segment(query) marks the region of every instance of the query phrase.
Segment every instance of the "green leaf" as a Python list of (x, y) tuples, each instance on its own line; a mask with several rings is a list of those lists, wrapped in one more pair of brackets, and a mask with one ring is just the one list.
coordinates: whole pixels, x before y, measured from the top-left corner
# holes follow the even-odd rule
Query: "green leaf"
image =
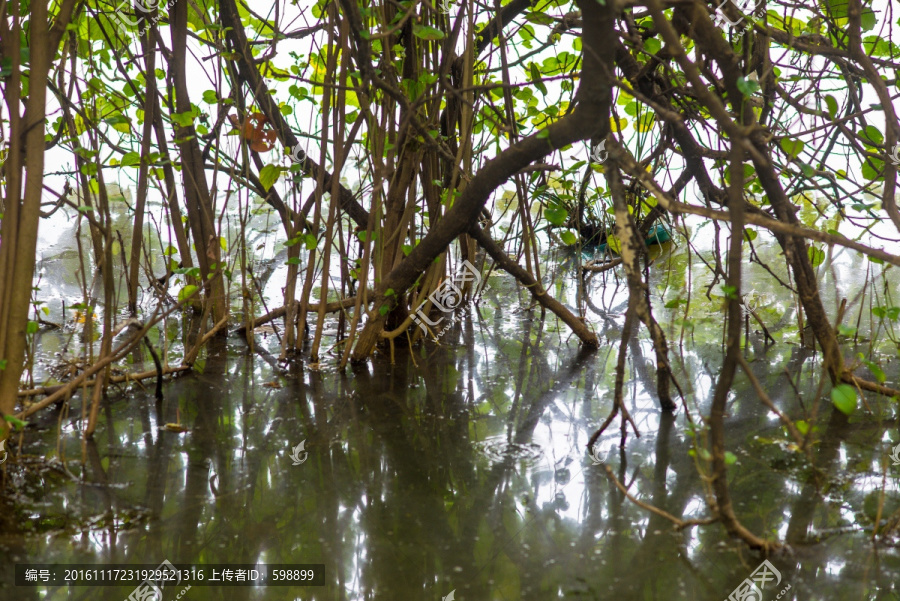
[(285, 264), (288, 265), (300, 265), (301, 263), (300, 259), (297, 257), (291, 257), (286, 260)]
[(304, 240), (307, 250), (312, 250), (316, 248), (317, 244), (317, 237), (313, 234), (304, 234)]
[(857, 393), (855, 388), (847, 384), (839, 384), (832, 389), (831, 394), (832, 401), (835, 407), (846, 415), (850, 415), (857, 407)]
[(788, 138), (784, 138), (780, 140), (780, 145), (783, 151), (791, 158), (796, 158), (803, 151), (805, 144), (801, 141)]
[(260, 182), (264, 189), (268, 192), (281, 175), (281, 168), (276, 165), (268, 164), (260, 171), (259, 178)]
[(636, 132), (646, 132), (651, 130), (654, 124), (656, 119), (654, 114), (648, 112), (644, 112), (639, 119), (635, 119), (634, 125)]
[(178, 301), (183, 302), (194, 294), (199, 290), (198, 286), (194, 285), (186, 285), (181, 290), (178, 295)]
[(758, 81), (753, 79), (749, 79), (743, 76), (738, 78), (736, 84), (738, 88), (744, 96), (751, 96), (759, 90), (760, 88)]
[(552, 225), (561, 226), (568, 220), (568, 214), (566, 210), (562, 208), (553, 208), (549, 207), (544, 209), (544, 216)]
[(186, 275), (190, 277), (200, 277), (200, 271), (199, 267), (184, 267), (182, 268), (173, 269), (173, 273), (179, 275)]
[(607, 243), (609, 250), (616, 254), (621, 255), (621, 243), (618, 237), (614, 235), (610, 235), (607, 239)]
[(30, 321), (27, 323), (26, 330), (27, 334), (34, 334), (38, 331), (39, 327), (39, 323), (36, 321)]
[(569, 231), (562, 232), (561, 238), (564, 244), (568, 246), (574, 246), (577, 242), (577, 236), (573, 232)]
[(182, 127), (187, 127), (193, 124), (193, 111), (187, 111), (182, 113), (172, 113), (171, 118), (173, 122)]
[[(12, 425), (15, 429), (19, 430), (23, 429), (27, 426), (27, 422), (21, 420), (12, 415), (3, 415), (4, 420)], [(5, 361), (4, 364), (5, 367)]]
[(117, 114), (103, 120), (106, 123), (110, 125), (117, 131), (127, 134), (131, 133), (131, 122), (129, 118), (121, 114)]
[(842, 324), (837, 327), (838, 334), (848, 337), (854, 336), (857, 332), (857, 328), (852, 326)]
[(390, 310), (390, 306), (385, 304), (379, 307), (379, 313), (381, 316), (385, 316)]
[(868, 32), (875, 28), (877, 22), (877, 18), (876, 13), (870, 9), (866, 9), (861, 12), (861, 28), (863, 32)]
[(864, 359), (863, 353), (859, 353), (858, 356), (875, 377), (877, 381), (883, 384), (886, 380), (886, 376), (884, 372), (880, 366), (871, 361)]
[(829, 115), (832, 119), (836, 118), (839, 108), (837, 100), (831, 95), (826, 95), (825, 101)]
[(726, 466), (727, 465), (732, 465), (737, 462), (737, 457), (732, 453), (728, 451), (727, 450), (724, 454), (724, 458)]
[(873, 157), (866, 157), (862, 165), (862, 169), (861, 170), (863, 178), (873, 181), (882, 180), (884, 179), (884, 174), (885, 164), (883, 160)]
[(202, 95), (203, 101), (209, 104), (218, 104), (218, 98), (217, 94), (215, 90), (205, 90)]
[(808, 255), (811, 263), (814, 268), (817, 267), (825, 261), (826, 254), (823, 250), (811, 245), (808, 250)]
[(135, 165), (140, 163), (140, 155), (136, 152), (130, 152), (123, 155), (121, 160), (120, 165), (124, 167), (127, 166)]
[(540, 70), (537, 64), (533, 62), (530, 65), (530, 69), (531, 79), (536, 88), (541, 91), (542, 95), (546, 96), (548, 91), (546, 86), (541, 79), (542, 77)]
[(809, 425), (806, 421), (802, 420), (798, 420), (794, 423), (796, 428), (801, 435), (806, 436), (809, 430)]
[(439, 40), (444, 38), (445, 36), (443, 32), (433, 27), (424, 25), (415, 25), (413, 28), (413, 32), (415, 36), (425, 40)]
[(535, 23), (542, 25), (550, 25), (554, 23), (554, 19), (550, 16), (542, 12), (527, 12), (525, 15), (525, 19), (530, 22)]
[(860, 132), (860, 136), (866, 141), (871, 144), (877, 146), (882, 144), (884, 140), (884, 134), (877, 128), (875, 126), (869, 125)]
[(396, 293), (394, 289), (390, 288), (389, 288), (385, 291), (384, 296), (386, 297), (390, 297), (395, 295)]
[(751, 242), (757, 238), (758, 234), (756, 230), (751, 229), (747, 228), (749, 229), (745, 229), (744, 234), (745, 239)]

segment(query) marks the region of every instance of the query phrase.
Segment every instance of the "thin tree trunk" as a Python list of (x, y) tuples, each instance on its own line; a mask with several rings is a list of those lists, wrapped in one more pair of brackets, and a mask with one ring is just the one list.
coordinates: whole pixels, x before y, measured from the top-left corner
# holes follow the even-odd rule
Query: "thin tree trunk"
[(742, 164), (743, 152), (735, 142), (732, 153), (731, 184), (729, 190), (729, 209), (732, 226), (730, 245), (728, 255), (727, 284), (726, 353), (714, 392), (709, 421), (712, 456), (712, 486), (716, 499), (716, 505), (713, 509), (722, 522), (729, 534), (742, 539), (752, 548), (767, 550), (774, 545), (758, 537), (742, 525), (735, 515), (728, 487), (725, 454), (725, 434), (724, 419), (728, 397), (733, 381), (741, 350), (740, 345), (742, 318), (741, 294), (742, 250), (744, 234), (743, 189), (744, 182)]
[[(12, 7), (12, 30), (8, 26), (8, 18), (3, 19), (2, 30), (4, 55), (11, 58), (12, 72), (6, 86), (7, 104), (10, 108), (10, 153), (6, 165), (8, 180), (5, 213), (0, 232), (0, 362), (0, 414), (11, 415), (14, 411), (25, 352), (26, 330), (35, 263), (40, 204), (43, 190), (47, 84), (50, 67), (72, 14), (76, 0), (65, 0), (61, 3), (52, 30), (48, 22), (47, 0), (35, 0), (30, 4), (29, 25), (30, 52), (29, 73), (29, 88), (24, 117), (19, 116), (21, 77), (21, 25), (18, 2), (6, 3)], [(6, 421), (0, 418), (0, 438), (5, 438), (8, 431)], [(23, 165), (26, 169), (23, 195), (21, 173)], [(25, 162), (22, 158), (23, 145)]]
[[(192, 124), (184, 127), (175, 127), (181, 158), (189, 223), (193, 234), (205, 295), (205, 302), (210, 305), (210, 313), (216, 324), (228, 315), (228, 306), (225, 295), (221, 261), (221, 249), (214, 223), (213, 207), (196, 130)], [(170, 64), (172, 69), (176, 96), (176, 111), (180, 114), (189, 113), (192, 109), (187, 83), (186, 64), (188, 2), (176, 2), (171, 13), (171, 25), (173, 45), (173, 59)]]
[(136, 314), (140, 259), (143, 239), (143, 232), (144, 214), (149, 185), (149, 165), (148, 158), (152, 136), (155, 110), (157, 102), (156, 97), (157, 91), (155, 71), (155, 62), (156, 50), (155, 45), (152, 41), (156, 26), (155, 21), (147, 31), (146, 37), (142, 37), (141, 42), (146, 64), (145, 73), (145, 80), (147, 87), (145, 92), (143, 132), (142, 133), (138, 179), (130, 258), (128, 265), (129, 269), (129, 275), (127, 279), (128, 291), (128, 309), (132, 314)]
[(653, 316), (649, 300), (649, 287), (643, 280), (639, 262), (640, 256), (647, 253), (646, 247), (636, 228), (629, 213), (618, 165), (607, 166), (607, 175), (612, 196), (616, 223), (616, 233), (620, 243), (620, 251), (629, 289), (629, 306), (650, 331), (657, 362), (657, 390), (660, 406), (665, 411), (672, 411), (677, 407), (671, 398), (670, 389), (671, 370), (668, 357), (668, 345), (664, 332)]

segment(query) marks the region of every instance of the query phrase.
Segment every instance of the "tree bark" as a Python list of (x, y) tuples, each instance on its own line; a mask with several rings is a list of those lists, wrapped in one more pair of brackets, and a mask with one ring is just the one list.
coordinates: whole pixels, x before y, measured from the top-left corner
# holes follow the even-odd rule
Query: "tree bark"
[[(584, 29), (582, 35), (584, 50), (584, 67), (574, 110), (536, 135), (526, 138), (502, 152), (499, 156), (489, 161), (474, 177), (445, 215), (410, 253), (379, 284), (372, 311), (353, 351), (352, 359), (358, 362), (366, 359), (374, 349), (384, 328), (385, 314), (389, 313), (396, 298), (402, 296), (432, 262), (457, 236), (470, 230), (475, 224), (480, 212), (495, 189), (518, 171), (555, 150), (589, 137), (605, 137), (609, 130), (609, 117), (615, 49), (607, 41), (615, 37), (613, 7), (600, 5), (592, 0), (582, 0), (578, 3), (584, 15)], [(384, 295), (389, 289), (394, 292), (389, 298)]]
[(649, 299), (649, 286), (643, 281), (639, 261), (641, 256), (647, 253), (646, 247), (629, 213), (618, 165), (614, 164), (607, 167), (607, 177), (612, 195), (616, 225), (616, 232), (620, 245), (620, 251), (628, 285), (629, 294), (628, 305), (650, 332), (657, 361), (657, 390), (661, 410), (672, 411), (677, 407), (671, 398), (670, 389), (671, 370), (668, 358), (668, 345), (664, 332), (653, 316)]
[[(214, 322), (219, 323), (228, 313), (228, 305), (226, 300), (221, 261), (221, 249), (214, 223), (213, 206), (196, 131), (192, 124), (184, 127), (175, 126), (181, 160), (189, 225), (192, 231), (206, 300), (210, 307)], [(186, 64), (188, 2), (175, 2), (171, 15), (171, 23), (173, 50), (172, 70), (176, 96), (176, 112), (183, 114), (192, 110), (187, 83)]]
[[(23, 369), (29, 306), (32, 290), (41, 199), (43, 190), (47, 86), (50, 67), (77, 1), (65, 0), (60, 4), (55, 22), (50, 29), (47, 0), (35, 0), (30, 4), (29, 25), (30, 53), (29, 76), (29, 90), (24, 117), (20, 117), (21, 87), (21, 17), (18, 2), (6, 3), (12, 7), (12, 29), (8, 27), (9, 19), (5, 16), (0, 26), (4, 55), (11, 58), (13, 72), (6, 85), (10, 122), (10, 150), (6, 166), (8, 182), (4, 208), (5, 213), (0, 231), (0, 358), (5, 369), (0, 369), (0, 414), (11, 415), (15, 408), (19, 383)], [(0, 440), (8, 435), (7, 421), (0, 418)], [(24, 166), (26, 170), (23, 195), (21, 173)], [(25, 162), (22, 158), (23, 145)]]

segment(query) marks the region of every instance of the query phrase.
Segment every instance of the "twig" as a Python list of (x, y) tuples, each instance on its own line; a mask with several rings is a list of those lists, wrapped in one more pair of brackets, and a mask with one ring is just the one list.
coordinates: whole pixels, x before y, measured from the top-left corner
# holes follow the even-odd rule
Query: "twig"
[[(286, 312), (286, 307), (279, 307), (256, 319), (251, 322), (249, 329), (253, 330), (271, 321), (285, 316)], [(325, 309), (326, 313), (338, 311), (354, 306), (356, 300), (355, 296), (336, 301), (327, 303)], [(307, 312), (318, 312), (319, 308), (319, 303), (312, 303), (307, 305)], [(241, 326), (235, 331), (238, 333), (243, 333), (249, 328), (246, 324)], [(300, 301), (295, 301), (295, 304), (299, 309)], [(370, 290), (370, 295), (375, 294)]]
[(900, 390), (895, 389), (872, 382), (858, 377), (846, 371), (841, 378), (844, 382), (855, 385), (862, 389), (881, 394), (890, 397), (900, 397)]
[(620, 491), (633, 503), (642, 508), (668, 520), (674, 523), (676, 530), (682, 530), (689, 527), (697, 525), (706, 525), (714, 523), (719, 520), (714, 517), (703, 519), (682, 520), (667, 512), (659, 508), (639, 500), (629, 493), (626, 487), (617, 479), (608, 465), (603, 466), (607, 476)]
[[(161, 373), (155, 369), (137, 373), (111, 376), (108, 380), (109, 383), (123, 383), (131, 381), (137, 381), (157, 376)], [(18, 397), (27, 397), (52, 394), (64, 388), (67, 384), (61, 384), (54, 386), (33, 388), (19, 391)], [(172, 375), (190, 370), (190, 366), (179, 366), (177, 367), (166, 367), (162, 369), (162, 375)], [(95, 385), (95, 380), (90, 380), (83, 384), (89, 387)]]
[(601, 273), (609, 270), (614, 268), (622, 263), (622, 258), (620, 257), (600, 265), (595, 265), (590, 263), (587, 263), (582, 266), (582, 270), (585, 271), (595, 273)]

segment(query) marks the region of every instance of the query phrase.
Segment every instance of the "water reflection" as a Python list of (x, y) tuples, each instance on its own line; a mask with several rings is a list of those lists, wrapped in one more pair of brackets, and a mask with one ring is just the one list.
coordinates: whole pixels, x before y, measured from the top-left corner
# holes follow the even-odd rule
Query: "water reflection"
[[(606, 345), (586, 354), (565, 328), (550, 320), (506, 277), (491, 275), (491, 290), (457, 320), (439, 342), (395, 349), (393, 365), (386, 354), (342, 374), (324, 360), (318, 370), (278, 363), (278, 338), (258, 336), (252, 349), (238, 335), (214, 342), (192, 375), (167, 382), (162, 403), (138, 384), (104, 405), (95, 442), (81, 443), (79, 397), (63, 413), (36, 413), (17, 461), (7, 463), (0, 526), (0, 549), (9, 560), (0, 567), (0, 599), (124, 599), (134, 588), (12, 588), (14, 563), (323, 563), (329, 573), (323, 588), (192, 587), (185, 600), (378, 599), (441, 599), (453, 591), (456, 600), (691, 599), (722, 601), (755, 571), (761, 559), (727, 537), (719, 524), (675, 530), (670, 520), (632, 504), (606, 477), (606, 464), (634, 497), (682, 520), (709, 518), (706, 490), (683, 407), (674, 417), (658, 413), (653, 350), (642, 329), (629, 342), (625, 402), (641, 436), (629, 433), (624, 449), (617, 421), (599, 439), (596, 466), (585, 443), (611, 410), (616, 357), (626, 299), (615, 270), (581, 280), (575, 255), (563, 250), (546, 263), (554, 295), (576, 308), (583, 299), (587, 318)], [(752, 532), (789, 542), (790, 551), (771, 560), (790, 589), (780, 599), (900, 599), (900, 560), (896, 547), (900, 505), (900, 469), (887, 459), (891, 441), (899, 442), (896, 404), (867, 394), (867, 410), (849, 419), (833, 411), (817, 389), (823, 374), (815, 353), (799, 343), (795, 305), (758, 264), (747, 265), (747, 291), (759, 297), (759, 313), (776, 344), (746, 327), (746, 358), (775, 405), (795, 420), (806, 418), (817, 442), (804, 454), (772, 413), (765, 411), (744, 375), (738, 376), (729, 405), (726, 440), (737, 461), (728, 471), (736, 515)], [(648, 269), (657, 317), (667, 330), (674, 371), (695, 420), (707, 412), (722, 355), (721, 302), (713, 284), (700, 278), (710, 241), (697, 235), (692, 246), (666, 244)], [(836, 251), (832, 270), (820, 267), (825, 305), (836, 311), (842, 290), (860, 288), (860, 258)], [(173, 363), (180, 357), (193, 325), (172, 317), (152, 333), (154, 342)], [(52, 307), (81, 294), (62, 262), (48, 262), (46, 289)], [(65, 334), (42, 331), (36, 373), (41, 379), (68, 345)], [(757, 244), (756, 250), (777, 277), (786, 278), (774, 247)], [(297, 466), (290, 454), (302, 440), (308, 457)], [(859, 327), (861, 345), (879, 326), (863, 321)], [(876, 547), (870, 540), (875, 523), (886, 536)], [(898, 381), (896, 364), (885, 363), (888, 382)], [(276, 288), (284, 279), (272, 272), (261, 279)], [(762, 599), (774, 599), (782, 589), (768, 586)], [(135, 354), (134, 364), (149, 370), (148, 358)], [(164, 429), (173, 422), (187, 429), (184, 434)]]
[[(3, 569), (3, 599), (124, 599), (131, 588), (12, 589), (12, 563), (20, 562), (325, 563), (328, 586), (302, 589), (193, 587), (187, 599), (439, 599), (455, 590), (455, 599), (725, 599), (757, 566), (761, 559), (724, 537), (720, 524), (676, 530), (668, 520), (634, 505), (610, 483), (585, 450), (586, 440), (610, 410), (615, 354), (613, 346), (588, 354), (529, 309), (503, 302), (502, 291), (488, 297), (436, 344), (397, 350), (393, 366), (386, 357), (347, 373), (273, 366), (236, 337), (212, 349), (198, 374), (167, 383), (162, 404), (139, 387), (105, 407), (98, 437), (82, 448), (73, 416), (64, 421), (59, 443), (68, 470), (38, 460), (56, 441), (55, 419), (43, 417), (41, 434), (26, 436), (23, 453), (34, 458), (8, 471), (16, 495), (7, 499), (1, 544), (10, 561)], [(771, 560), (791, 588), (783, 599), (897, 599), (900, 562), (895, 547), (869, 543), (883, 484), (886, 490), (882, 519), (900, 508), (896, 469), (883, 476), (881, 431), (897, 422), (889, 404), (868, 399), (879, 419), (848, 419), (822, 406), (821, 441), (811, 450), (814, 466), (792, 448), (780, 425), (762, 410), (746, 380), (738, 380), (726, 434), (738, 459), (729, 472), (738, 516), (751, 531), (787, 539), (792, 552)], [(632, 495), (684, 520), (709, 516), (683, 413), (665, 417), (656, 410), (650, 347), (639, 337), (632, 341), (626, 402), (641, 434), (619, 450), (620, 431), (613, 426), (600, 439), (601, 456)], [(802, 346), (757, 349), (754, 370), (780, 408), (795, 415), (803, 403), (814, 403), (819, 368)], [(715, 378), (716, 348), (682, 345), (679, 377), (695, 374), (689, 385), (693, 412), (704, 411)], [(308, 460), (294, 466), (290, 450), (304, 439)], [(181, 435), (159, 428), (178, 419), (189, 430)], [(617, 337), (617, 320), (610, 318), (600, 337)]]

